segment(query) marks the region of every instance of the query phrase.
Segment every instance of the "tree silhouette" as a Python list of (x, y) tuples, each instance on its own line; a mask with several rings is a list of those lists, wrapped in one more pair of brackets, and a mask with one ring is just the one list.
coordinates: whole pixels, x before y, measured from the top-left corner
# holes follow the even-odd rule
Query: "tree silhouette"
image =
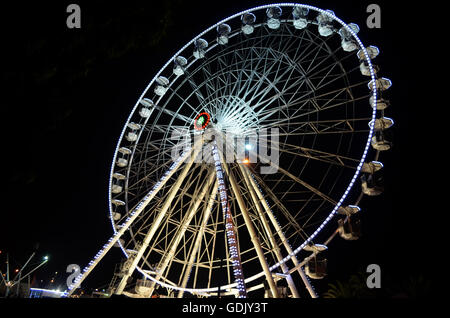
[(328, 291), (323, 294), (323, 298), (372, 298), (376, 297), (376, 290), (370, 289), (368, 288), (366, 283), (367, 275), (364, 271), (359, 271), (359, 272), (350, 276), (350, 278), (346, 281), (337, 280), (335, 283), (329, 283), (328, 286), (329, 287)]

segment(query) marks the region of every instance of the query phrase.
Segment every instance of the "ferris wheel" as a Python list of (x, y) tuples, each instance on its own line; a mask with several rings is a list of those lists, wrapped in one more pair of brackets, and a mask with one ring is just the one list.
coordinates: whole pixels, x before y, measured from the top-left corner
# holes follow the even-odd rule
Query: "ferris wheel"
[(389, 79), (379, 76), (379, 68), (371, 63), (380, 52), (376, 46), (364, 46), (358, 37), (359, 27), (354, 23), (346, 24), (331, 11), (301, 4), (281, 3), (256, 7), (233, 15), (208, 28), (182, 47), (156, 74), (133, 107), (119, 138), (111, 169), (109, 194), (110, 218), (114, 234), (67, 290), (66, 295), (71, 294), (111, 248), (119, 247), (126, 258), (111, 285), (111, 292), (136, 297), (151, 297), (158, 290), (166, 290), (168, 296), (181, 297), (191, 294), (200, 297), (223, 296), (250, 297), (257, 291), (265, 290), (266, 297), (299, 297), (305, 294), (318, 297), (310, 279), (322, 279), (326, 274), (326, 245), (338, 234), (346, 240), (354, 240), (360, 237), (359, 203), (364, 195), (375, 196), (382, 193), (382, 163), (378, 161), (380, 152), (389, 150), (392, 145), (386, 136), (394, 121), (383, 115), (390, 102), (382, 96), (392, 84)]

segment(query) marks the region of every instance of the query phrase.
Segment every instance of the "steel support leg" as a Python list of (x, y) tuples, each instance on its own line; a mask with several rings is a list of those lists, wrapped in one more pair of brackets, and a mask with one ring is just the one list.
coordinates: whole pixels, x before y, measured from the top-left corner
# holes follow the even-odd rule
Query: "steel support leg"
[(176, 172), (179, 167), (191, 153), (193, 149), (191, 149), (176, 160), (168, 171), (164, 175), (135, 207), (131, 212), (130, 215), (115, 234), (108, 241), (89, 264), (75, 279), (74, 283), (70, 285), (65, 293), (66, 297), (70, 296), (80, 285), (101, 260), (132, 224), (149, 203), (165, 184), (170, 177)]
[[(262, 208), (253, 187), (250, 183), (250, 176), (247, 170), (241, 164), (239, 167), (241, 172), (244, 177), (244, 180), (249, 191), (258, 213), (259, 217), (268, 236), (273, 249), (277, 259), (279, 263), (283, 258), (279, 247), (277, 244), (268, 222), (262, 210)], [(286, 275), (286, 279), (289, 287), (294, 298), (300, 298), (300, 296), (289, 272), (287, 265), (284, 262), (281, 266), (282, 272)]]
[[(252, 176), (248, 168), (244, 167), (243, 169), (247, 170), (247, 174), (249, 177), (249, 181), (258, 197), (267, 214), (279, 237), (280, 237), (285, 248), (291, 257), (291, 259), (296, 267), (299, 263), (297, 259), (280, 226), (274, 216), (267, 202), (264, 198), (258, 186)], [(316, 298), (319, 296), (315, 292), (305, 274), (300, 266), (298, 266), (298, 272), (301, 276), (302, 280), (311, 296), (311, 297)]]
[[(208, 190), (211, 186), (215, 178), (215, 173), (211, 170), (210, 174), (207, 180), (197, 198), (195, 202), (191, 208), (189, 212), (184, 218), (182, 222), (178, 228), (176, 233), (174, 237), (170, 243), (170, 247), (169, 251), (165, 254), (158, 267), (156, 272), (157, 272), (155, 279), (158, 280), (160, 279), (167, 267), (169, 263), (173, 258), (175, 254), (176, 250), (188, 227), (192, 219), (197, 211), (205, 196)], [(152, 281), (150, 289), (150, 296), (153, 292), (156, 284), (156, 282)]]
[(198, 142), (198, 144), (194, 145), (191, 158), (186, 163), (183, 169), (175, 183), (172, 187), (165, 202), (163, 206), (155, 218), (140, 247), (131, 265), (126, 274), (122, 277), (121, 281), (118, 286), (115, 293), (120, 295), (123, 291), (127, 283), (128, 279), (132, 274), (136, 268), (138, 263), (142, 257), (149, 244), (161, 223), (174, 198), (191, 167), (196, 157), (201, 149), (202, 142)]
[[(216, 181), (211, 192), (209, 200), (204, 210), (202, 222), (199, 230), (192, 250), (187, 265), (182, 282), (180, 288), (186, 288), (186, 286), (190, 276), (192, 270), (193, 264), (196, 258), (208, 221), (211, 215), (211, 211), (218, 191), (218, 185), (217, 181)], [(183, 298), (184, 290), (179, 290), (177, 297), (179, 298)]]

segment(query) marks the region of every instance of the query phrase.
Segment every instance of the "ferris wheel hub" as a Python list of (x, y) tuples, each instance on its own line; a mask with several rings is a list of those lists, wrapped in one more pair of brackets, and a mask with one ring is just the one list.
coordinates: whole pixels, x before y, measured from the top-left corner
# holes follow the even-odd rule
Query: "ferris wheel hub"
[(216, 111), (215, 117), (217, 121), (216, 128), (228, 133), (239, 136), (247, 134), (251, 131), (253, 131), (257, 129), (259, 125), (259, 119), (253, 107), (247, 102), (238, 96), (229, 95), (227, 96), (223, 96), (213, 101)]

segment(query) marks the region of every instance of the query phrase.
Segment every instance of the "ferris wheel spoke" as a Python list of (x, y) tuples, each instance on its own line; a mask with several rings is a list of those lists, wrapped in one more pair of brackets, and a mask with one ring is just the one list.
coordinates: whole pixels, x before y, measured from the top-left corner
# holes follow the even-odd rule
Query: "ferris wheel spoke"
[[(262, 76), (269, 85), (273, 89), (278, 92), (278, 98), (283, 98), (279, 91), (276, 85), (277, 85), (284, 76), (288, 74), (292, 75), (294, 68), (289, 64), (289, 60), (286, 61), (285, 55), (281, 53), (280, 59), (277, 63), (273, 63), (273, 65), (277, 65), (276, 71), (275, 71), (273, 80), (269, 80), (267, 76), (271, 73), (269, 68), (269, 72), (265, 72)], [(259, 102), (265, 97), (270, 90), (266, 89), (263, 94), (259, 97), (258, 101), (254, 102), (259, 94), (255, 94), (250, 98), (249, 102), (255, 105), (252, 107), (256, 108), (259, 106)], [(288, 65), (286, 67), (280, 74), (280, 70), (283, 62), (287, 62)], [(267, 49), (272, 53), (272, 55), (276, 56), (276, 54), (271, 48)]]
[[(313, 77), (308, 77), (312, 80), (319, 80), (316, 85), (316, 89), (318, 90), (332, 83), (337, 80), (342, 78), (341, 74), (334, 74), (332, 73), (338, 66), (337, 62), (330, 67), (328, 68), (324, 74), (319, 73), (318, 75)], [(325, 86), (323, 83), (326, 79), (330, 79), (330, 81), (326, 82)]]
[[(193, 97), (195, 95), (201, 94), (201, 89), (204, 84), (201, 84), (201, 86), (197, 86), (193, 88), (189, 89), (189, 94), (185, 96), (180, 95), (179, 91), (185, 88), (184, 86), (186, 82), (189, 82), (189, 80), (185, 78), (178, 86), (174, 88), (170, 88), (170, 92), (172, 93), (168, 99), (166, 100), (165, 105), (169, 105), (169, 102), (175, 103), (179, 103), (180, 105), (179, 109), (183, 109), (184, 104), (185, 105), (190, 108), (186, 110), (194, 113), (198, 113), (199, 109), (198, 110), (198, 105), (203, 105), (204, 107), (212, 105), (207, 104), (205, 99), (201, 102), (196, 102), (197, 106), (194, 106), (189, 102)], [(188, 118), (186, 122), (191, 125), (193, 119)], [(178, 98), (179, 102), (173, 101), (174, 97)], [(205, 109), (209, 112), (211, 112), (211, 109)]]
[[(157, 132), (158, 133), (162, 133), (166, 135), (169, 135), (177, 132), (184, 133), (182, 134), (193, 132), (193, 129), (190, 128), (190, 122), (192, 121), (185, 118), (187, 123), (189, 121), (189, 125), (183, 125), (163, 124), (157, 123), (153, 125), (151, 129), (145, 126), (144, 127), (143, 129), (147, 131)], [(166, 137), (164, 135), (164, 137), (160, 139), (152, 140), (152, 143), (160, 143), (164, 142)], [(147, 143), (143, 142), (145, 143), (136, 143), (137, 147), (145, 145)]]
[[(324, 71), (328, 70), (327, 74), (340, 63), (344, 60), (342, 59), (337, 61), (331, 65), (319, 70), (314, 73), (310, 74), (305, 73), (304, 77), (300, 77), (301, 83), (296, 82), (292, 83), (286, 90), (287, 79), (285, 85), (283, 89), (279, 95), (285, 94), (290, 88), (295, 87), (299, 87), (306, 80), (310, 88), (310, 90), (304, 95), (296, 99), (297, 102), (303, 102), (302, 97), (303, 98), (309, 95), (315, 94), (316, 91), (321, 89), (344, 77), (347, 73), (343, 73), (332, 77), (328, 76), (322, 76), (318, 77), (321, 81), (317, 84), (323, 84), (316, 87), (311, 81), (310, 79), (313, 79), (317, 76)], [(349, 87), (345, 87), (339, 90), (347, 90), (352, 87), (358, 86), (364, 84), (368, 84), (366, 82), (355, 84)], [(289, 104), (281, 106), (283, 108), (291, 106), (289, 102)], [(305, 72), (300, 64), (299, 68), (304, 72)], [(354, 72), (357, 68), (355, 68), (349, 72)], [(326, 78), (329, 79), (327, 82), (323, 83)], [(259, 101), (263, 104), (268, 101)], [(324, 94), (329, 94), (332, 92), (327, 92)], [(318, 98), (320, 96), (314, 96), (314, 98)], [(296, 106), (295, 102), (292, 106)], [(270, 98), (273, 99), (273, 97)]]
[[(263, 75), (259, 75), (260, 78), (256, 85), (252, 84), (255, 77), (256, 76), (261, 73), (270, 74), (270, 69), (267, 73), (267, 63), (274, 65), (276, 64), (276, 60), (269, 57), (270, 50), (264, 50), (261, 52), (256, 48), (253, 47), (249, 49), (250, 54), (249, 55), (250, 62), (248, 63), (248, 59), (244, 61), (244, 62), (240, 67), (239, 73), (243, 74), (242, 71), (247, 72), (247, 79), (241, 89), (238, 91), (237, 96), (243, 96), (244, 100), (252, 92), (256, 93), (264, 82), (262, 79)], [(236, 65), (237, 68), (239, 65)]]
[[(285, 83), (281, 91), (275, 86), (273, 85), (278, 83), (270, 84), (278, 93), (266, 99), (262, 99), (266, 95), (262, 95), (260, 99), (256, 103), (252, 104), (255, 109), (261, 106), (261, 108), (255, 112), (260, 115), (265, 113), (265, 111), (268, 112), (268, 115), (261, 117), (261, 121), (270, 116), (290, 106), (290, 102), (286, 102), (283, 97), (282, 106), (272, 109), (266, 110), (269, 105), (273, 102), (277, 100), (291, 89), (294, 88), (296, 89), (295, 93), (296, 93), (303, 87), (305, 83), (311, 88), (315, 90), (308, 78), (304, 77), (305, 76), (301, 76), (296, 79), (292, 81), (292, 77), (290, 80), (285, 80)], [(286, 85), (289, 81), (289, 86), (287, 88)], [(295, 94), (291, 97), (291, 99), (294, 98)], [(297, 111), (301, 110), (301, 106), (298, 110)], [(292, 68), (291, 72), (294, 70)]]
[(290, 126), (292, 130), (288, 132), (279, 132), (278, 135), (279, 137), (288, 136), (286, 137), (293, 136), (315, 135), (334, 134), (338, 134), (368, 132), (368, 128), (360, 129), (356, 129), (356, 125), (361, 122), (368, 123), (371, 118), (355, 118), (353, 119), (332, 120), (314, 121), (300, 122), (296, 122), (294, 127), (292, 129), (293, 123), (285, 122), (281, 123), (277, 121), (272, 124), (267, 124), (262, 126), (262, 128), (272, 128), (277, 127)]
[[(327, 104), (328, 104), (335, 100), (335, 98), (343, 93), (347, 93), (351, 88), (366, 84), (366, 82), (362, 82), (331, 91), (315, 96), (311, 94), (317, 89), (321, 89), (313, 86), (314, 91), (309, 91), (305, 94), (296, 98), (295, 100), (292, 100), (293, 96), (289, 102), (282, 105), (278, 108), (266, 110), (262, 109), (257, 113), (262, 116), (262, 120), (271, 116), (283, 109), (295, 107), (296, 109), (295, 112), (296, 113), (302, 110), (304, 105), (309, 102), (316, 107), (312, 112), (302, 113), (296, 117), (308, 115), (325, 109), (329, 109), (335, 107), (343, 105), (363, 99), (367, 98), (369, 96), (365, 96), (357, 98), (348, 98), (343, 102), (342, 102), (325, 107), (320, 107), (317, 103), (317, 101), (330, 95), (337, 94), (331, 98), (325, 99)], [(336, 76), (331, 81), (326, 84), (327, 85), (336, 80), (342, 76)], [(290, 86), (296, 86), (300, 83), (295, 83)], [(267, 103), (267, 101), (263, 101), (262, 103)], [(303, 105), (300, 107), (296, 107), (295, 106)], [(306, 96), (312, 96), (307, 98), (305, 98)], [(273, 101), (273, 96), (270, 101)]]
[[(296, 37), (289, 28), (285, 28), (286, 30), (295, 40), (288, 42), (284, 48), (279, 50), (280, 52), (284, 52), (284, 54), (289, 60), (294, 61), (298, 61), (300, 58), (300, 54), (304, 52), (309, 50), (309, 45), (313, 45), (313, 42), (306, 40), (305, 39), (305, 34), (307, 31), (305, 30), (299, 35)], [(303, 44), (305, 41), (309, 43), (308, 48), (304, 48)], [(294, 63), (297, 64), (297, 62)]]
[[(249, 49), (245, 50), (245, 58), (241, 58), (240, 63), (235, 63), (235, 71), (240, 75), (240, 80), (236, 82), (230, 92), (236, 92), (237, 90), (236, 96), (241, 96), (242, 93), (249, 88), (254, 75), (256, 71), (260, 65), (261, 61), (267, 60), (268, 51), (264, 50), (262, 54), (266, 54), (265, 58), (263, 58), (258, 51), (257, 47), (262, 44), (262, 39), (258, 39), (258, 41), (252, 44)], [(242, 76), (245, 74), (247, 79), (241, 87), (243, 80)], [(254, 62), (255, 58), (256, 55), (256, 63)], [(246, 73), (248, 70), (249, 74)], [(249, 68), (247, 71), (247, 66)]]
[(199, 102), (199, 104), (203, 104), (205, 102), (205, 98), (201, 92), (201, 91), (199, 87), (195, 82), (193, 76), (190, 74), (188, 69), (185, 69), (184, 71), (188, 80)]
[(319, 52), (320, 54), (324, 46), (324, 42), (321, 42), (316, 51), (315, 49), (315, 54), (311, 60), (310, 61), (309, 65), (305, 68), (306, 72), (308, 72), (310, 71), (312, 66), (315, 65), (316, 65), (318, 57), (319, 57)]
[[(324, 82), (324, 78), (318, 77), (318, 79), (321, 79), (320, 84), (322, 85), (318, 86), (317, 85), (317, 90), (320, 90), (328, 86), (338, 80), (340, 80), (344, 78), (345, 76), (342, 74), (336, 74), (338, 75), (328, 76), (328, 78), (331, 78), (326, 82)], [(363, 85), (367, 85), (368, 82), (366, 81), (362, 81), (364, 82), (360, 82), (353, 84), (347, 88), (351, 88)], [(354, 72), (356, 69), (357, 68), (350, 70), (349, 69), (348, 73)], [(312, 78), (316, 79), (315, 77)]]
[[(273, 82), (268, 79), (265, 77), (260, 77), (260, 79), (266, 79), (269, 87), (271, 88), (277, 93), (267, 99), (263, 100), (263, 99), (270, 91), (270, 89), (261, 90), (261, 92), (253, 95), (251, 99), (249, 100), (249, 104), (253, 106), (252, 107), (255, 111), (258, 107), (262, 108), (255, 112), (257, 112), (257, 113), (264, 110), (270, 103), (281, 98), (284, 100), (282, 96), (282, 94), (276, 86), (277, 82)], [(300, 86), (304, 83), (301, 83), (305, 80), (300, 78), (298, 85)], [(257, 101), (256, 98), (258, 96), (260, 97)], [(263, 80), (259, 82), (263, 83)], [(287, 72), (291, 71), (292, 70), (288, 70)]]
[(221, 70), (217, 72), (219, 76), (216, 76), (217, 98), (221, 97), (222, 96), (227, 96), (227, 89), (233, 82), (230, 77), (235, 75), (230, 72), (230, 67), (229, 62), (225, 60), (224, 56), (220, 55), (217, 58), (217, 67)]
[[(268, 68), (267, 72), (266, 69), (262, 75), (256, 74), (259, 78), (259, 85), (258, 90), (255, 90), (253, 95), (249, 99), (249, 104), (251, 104), (254, 109), (261, 106), (265, 102), (262, 102), (263, 98), (270, 92), (270, 89), (259, 90), (259, 88), (265, 81), (268, 86), (276, 91), (275, 97), (271, 97), (270, 100), (272, 99), (283, 98), (279, 90), (276, 85), (280, 82), (281, 78), (287, 74), (293, 71), (291, 68), (286, 68), (279, 76), (278, 74), (280, 67), (281, 63), (274, 63)], [(275, 77), (272, 81), (268, 77), (275, 65), (279, 65), (275, 73)], [(300, 80), (304, 80), (301, 77)]]
[(268, 164), (277, 170), (291, 179), (304, 187), (328, 202), (333, 205), (337, 205), (337, 201), (336, 201), (330, 197), (306, 182), (288, 171), (282, 168), (276, 164), (271, 161)]
[[(175, 90), (172, 90), (173, 95), (177, 97), (182, 101), (181, 106), (185, 105), (189, 107), (192, 111), (193, 113), (197, 113), (199, 109), (191, 105), (188, 101), (192, 94), (196, 94), (199, 89), (200, 88), (195, 88), (197, 89), (193, 89), (191, 93), (188, 97), (189, 98), (184, 98), (178, 94), (179, 93)], [(210, 112), (212, 111), (210, 109), (206, 109)], [(188, 122), (190, 125), (191, 120), (189, 120)], [(206, 108), (206, 105), (205, 106)]]
[[(306, 74), (308, 75), (322, 64), (328, 59), (334, 57), (335, 55), (339, 50), (339, 48), (332, 52), (329, 49), (328, 44), (327, 46), (325, 42), (323, 42), (319, 45), (321, 50), (317, 50), (317, 51), (314, 57), (310, 62), (308, 66), (308, 67), (305, 68)], [(322, 58), (323, 59), (319, 59), (319, 53), (324, 53), (320, 51), (322, 50), (328, 53), (321, 56)], [(331, 66), (335, 66), (334, 62)], [(323, 49), (325, 47), (327, 50)]]
[[(227, 71), (228, 76), (231, 78), (231, 76), (235, 77), (234, 81), (230, 81), (230, 85), (227, 85), (228, 89), (227, 91), (227, 95), (232, 96), (239, 96), (238, 89), (241, 85), (242, 81), (243, 72), (240, 71), (240, 69), (239, 65), (246, 62), (243, 62), (244, 58), (239, 51), (234, 51), (231, 58), (228, 68), (224, 68), (223, 71)], [(246, 57), (248, 57), (249, 53), (248, 52)]]
[(176, 118), (181, 120), (189, 125), (190, 125), (191, 121), (191, 119), (187, 117), (176, 112), (174, 112), (170, 110), (165, 107), (162, 107), (158, 105), (155, 104), (151, 107), (153, 107), (161, 112), (163, 112), (169, 115), (173, 118)]
[[(257, 61), (264, 61), (263, 69), (260, 74), (257, 69), (253, 70), (251, 74), (250, 84), (255, 77), (257, 77), (256, 82), (251, 84), (253, 85), (248, 85), (248, 88), (243, 95), (243, 99), (247, 101), (250, 104), (252, 104), (253, 99), (260, 94), (265, 92), (265, 90), (261, 90), (261, 88), (265, 82), (269, 84), (267, 76), (270, 74), (277, 64), (278, 63), (271, 63), (268, 67), (269, 60), (270, 59), (266, 58), (264, 59), (260, 59)], [(268, 50), (264, 53), (267, 55), (270, 54)]]
[[(306, 29), (304, 30), (303, 30), (298, 48), (302, 48), (302, 50), (298, 50), (293, 56), (293, 58), (298, 64), (302, 64), (312, 60), (314, 59), (309, 56), (313, 56), (318, 50), (320, 53), (320, 49), (324, 48), (320, 45), (318, 45), (317, 40), (312, 37), (313, 34), (308, 30)], [(323, 39), (319, 39), (320, 43), (322, 43)], [(303, 42), (304, 43), (306, 44), (302, 47)], [(309, 60), (306, 59), (309, 58)]]
[[(155, 167), (150, 170), (149, 170), (138, 179), (137, 179), (132, 183), (127, 183), (126, 188), (131, 191), (135, 189), (140, 190), (142, 190), (144, 186), (145, 186), (147, 181), (149, 181), (151, 176), (155, 173), (163, 171), (169, 167), (170, 163), (170, 161), (166, 161), (168, 162), (162, 164), (162, 165)], [(142, 163), (135, 167), (134, 166), (130, 166), (130, 170), (135, 168), (138, 169), (142, 169), (143, 165), (144, 167), (146, 163), (149, 163), (155, 160), (160, 154), (157, 156), (150, 156), (146, 159), (141, 161), (141, 162)], [(167, 149), (162, 152), (168, 154), (173, 149)], [(186, 148), (191, 145), (186, 143)], [(140, 186), (142, 188), (136, 188)]]
[[(316, 41), (320, 41), (320, 45), (316, 45), (314, 49), (310, 50), (306, 50), (307, 55), (298, 60), (299, 65), (305, 64), (309, 61), (308, 67), (305, 69), (307, 73), (313, 70), (318, 67), (326, 60), (331, 57), (334, 58), (337, 52), (341, 50), (339, 46), (335, 50), (331, 50), (329, 45), (326, 42), (330, 39), (325, 39), (321, 38), (314, 34), (309, 31), (306, 31), (311, 43), (316, 43)], [(311, 54), (316, 54), (312, 59), (306, 60), (306, 56)], [(319, 53), (324, 53), (321, 56), (322, 59), (319, 59)], [(339, 63), (342, 61), (335, 61)]]
[[(211, 71), (210, 67), (210, 63), (205, 63), (204, 67), (199, 68), (202, 72), (203, 78), (207, 80), (204, 80), (203, 85), (205, 87), (207, 94), (208, 97), (210, 98), (216, 94), (217, 94), (216, 89), (216, 88), (211, 82), (212, 77), (213, 79), (214, 73)], [(205, 101), (207, 100), (205, 97)], [(197, 72), (197, 70), (194, 71)]]
[[(366, 99), (368, 97), (365, 96), (361, 97), (342, 100), (333, 104), (328, 104), (332, 101), (327, 100), (326, 105), (318, 106), (317, 99), (313, 100), (307, 100), (299, 102), (291, 103), (287, 105), (281, 106), (280, 109), (270, 110), (265, 116), (261, 117), (262, 122), (263, 120), (267, 124), (263, 124), (259, 127), (266, 128), (275, 127), (281, 125), (281, 124), (291, 126), (294, 120), (305, 116), (309, 116), (320, 112), (332, 109), (337, 107), (344, 106), (357, 101)], [(270, 120), (268, 119), (283, 109), (287, 108), (302, 103), (302, 106), (298, 107), (294, 114), (288, 117), (281, 118), (276, 120)], [(298, 113), (307, 103), (314, 104), (314, 109), (304, 112)], [(341, 89), (335, 96), (332, 100), (336, 100), (336, 96), (346, 91), (346, 89)], [(370, 120), (370, 118), (362, 118), (361, 120)], [(352, 120), (359, 120), (356, 118)]]
[(345, 156), (323, 151), (321, 151), (314, 149), (285, 143), (281, 143), (282, 146), (278, 145), (279, 151), (289, 154), (297, 156), (315, 160), (324, 162), (335, 165), (341, 166), (346, 168), (355, 169), (359, 163), (359, 160)]
[[(260, 81), (258, 81), (258, 85), (250, 85), (255, 74), (258, 74), (257, 69), (261, 61), (265, 61), (266, 64), (269, 60), (267, 56), (264, 60), (259, 55), (255, 67), (251, 63), (250, 66), (251, 66), (249, 70), (245, 69), (245, 65), (242, 65), (238, 73), (237, 77), (235, 77), (234, 85), (233, 86), (226, 81), (221, 79), (219, 80), (223, 82), (218, 85), (223, 88), (230, 87), (228, 94), (232, 94), (236, 91), (236, 87), (240, 86), (242, 81), (242, 77), (245, 73), (248, 78), (245, 83), (235, 95), (240, 96), (241, 94), (248, 85), (248, 89), (244, 95), (244, 97), (248, 95), (253, 91), (256, 93), (264, 82), (265, 78), (260, 78)], [(224, 74), (226, 72), (229, 79), (230, 75), (231, 69), (223, 69), (220, 74)], [(267, 72), (267, 64), (263, 69), (263, 73), (265, 69), (268, 75), (271, 71)], [(271, 65), (275, 65), (277, 61), (275, 58), (271, 64)], [(237, 67), (239, 67), (239, 61), (233, 64)], [(267, 55), (269, 51), (265, 50), (263, 54)], [(254, 52), (254, 48), (252, 48), (249, 52)], [(246, 74), (247, 70), (251, 75)], [(217, 93), (221, 90), (216, 90)], [(259, 54), (258, 52), (254, 54)]]
[[(251, 84), (253, 80), (255, 75), (259, 74), (259, 72), (270, 73), (271, 68), (275, 66), (276, 60), (269, 57), (270, 50), (261, 50), (260, 48), (252, 47), (248, 50), (247, 57), (245, 60), (238, 64), (236, 63), (237, 72), (242, 74), (242, 70), (248, 73), (246, 82), (242, 88), (238, 91), (237, 96), (241, 96), (245, 88), (245, 92), (243, 95), (244, 100), (252, 91), (257, 92), (262, 83), (261, 79), (257, 84)], [(268, 62), (272, 67), (267, 71), (267, 66)], [(241, 83), (233, 83), (237, 85)]]

